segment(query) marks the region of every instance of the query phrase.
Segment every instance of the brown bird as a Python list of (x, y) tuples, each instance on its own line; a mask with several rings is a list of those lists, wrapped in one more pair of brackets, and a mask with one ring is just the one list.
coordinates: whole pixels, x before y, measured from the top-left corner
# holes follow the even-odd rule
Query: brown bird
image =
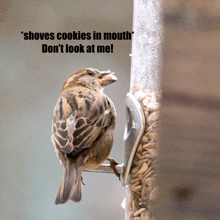
[(64, 171), (61, 185), (58, 192), (55, 202), (55, 204), (62, 204), (70, 200), (78, 203), (81, 199), (81, 183), (82, 179), (81, 175), (83, 170), (89, 170), (98, 168), (106, 159), (109, 160), (112, 168), (118, 177), (119, 175), (114, 166), (118, 164), (114, 159), (108, 158), (112, 147), (116, 120), (116, 111), (113, 103), (103, 92), (104, 87), (116, 81), (117, 79), (112, 71), (101, 71), (91, 68), (86, 68), (77, 71), (70, 75), (63, 85), (60, 96), (54, 110), (52, 126), (52, 134), (51, 138), (60, 163), (64, 166)]

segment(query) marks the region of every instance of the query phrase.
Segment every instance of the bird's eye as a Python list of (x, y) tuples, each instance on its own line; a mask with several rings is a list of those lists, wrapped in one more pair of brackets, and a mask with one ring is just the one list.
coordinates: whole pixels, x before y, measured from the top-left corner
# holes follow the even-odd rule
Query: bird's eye
[(93, 75), (93, 72), (89, 70), (88, 69), (86, 73), (91, 76)]

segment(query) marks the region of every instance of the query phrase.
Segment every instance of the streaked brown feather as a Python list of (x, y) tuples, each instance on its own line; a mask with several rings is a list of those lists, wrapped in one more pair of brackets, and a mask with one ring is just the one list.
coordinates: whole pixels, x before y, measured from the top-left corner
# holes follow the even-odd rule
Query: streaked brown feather
[[(111, 111), (112, 106), (109, 104), (108, 99), (103, 93), (101, 94), (95, 91), (92, 91), (86, 88), (83, 89), (79, 87), (64, 93), (60, 97), (55, 107), (54, 112), (56, 112), (54, 119), (55, 127), (52, 137), (55, 144), (56, 148), (66, 153), (75, 152), (79, 153), (85, 150), (85, 148), (89, 148), (99, 135), (104, 127), (108, 126), (111, 120)], [(68, 119), (73, 116), (73, 124), (71, 129), (68, 123)]]

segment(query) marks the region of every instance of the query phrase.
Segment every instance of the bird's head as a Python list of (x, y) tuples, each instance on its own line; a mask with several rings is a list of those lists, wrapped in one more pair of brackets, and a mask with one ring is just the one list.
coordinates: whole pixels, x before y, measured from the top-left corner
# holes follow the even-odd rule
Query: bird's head
[(100, 71), (96, 69), (90, 68), (83, 68), (85, 69), (81, 69), (75, 72), (68, 77), (63, 86), (62, 91), (63, 91), (76, 86), (81, 86), (86, 87), (92, 90), (99, 91), (103, 91), (104, 87), (116, 81), (117, 81), (117, 79), (114, 75), (114, 72), (109, 71), (111, 70), (105, 71)]

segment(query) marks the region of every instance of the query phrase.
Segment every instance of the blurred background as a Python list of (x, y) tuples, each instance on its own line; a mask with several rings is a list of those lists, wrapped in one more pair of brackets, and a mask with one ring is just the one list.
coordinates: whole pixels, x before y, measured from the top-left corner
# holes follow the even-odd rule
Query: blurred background
[[(0, 166), (1, 166), (0, 213), (0, 220), (23, 219), (61, 219), (102, 220), (123, 219), (124, 211), (121, 206), (125, 193), (125, 189), (113, 174), (82, 173), (86, 186), (82, 186), (83, 196), (81, 203), (69, 202), (59, 207), (53, 204), (62, 179), (63, 168), (59, 163), (50, 139), (51, 131), (52, 112), (58, 98), (63, 83), (70, 74), (76, 70), (86, 67), (92, 67), (101, 70), (113, 70), (116, 74), (118, 81), (105, 89), (105, 93), (114, 101), (117, 111), (117, 122), (113, 149), (110, 156), (122, 163), (123, 153), (123, 137), (125, 122), (125, 95), (129, 90), (131, 41), (126, 40), (120, 41), (56, 41), (24, 40), (21, 32), (70, 32), (74, 31), (91, 32), (115, 32), (132, 31), (132, 1), (113, 0), (75, 1), (66, 0), (62, 1), (44, 1), (22, 0), (13, 1), (7, 0), (0, 3), (1, 13), (0, 17), (1, 49), (0, 55), (1, 69), (0, 91), (1, 99), (0, 113), (1, 129), (0, 135), (1, 143)], [(81, 43), (86, 45), (91, 44), (114, 44), (114, 53), (72, 54), (61, 53), (55, 54), (42, 54), (41, 49), (42, 43), (50, 44), (67, 43), (73, 45)]]

